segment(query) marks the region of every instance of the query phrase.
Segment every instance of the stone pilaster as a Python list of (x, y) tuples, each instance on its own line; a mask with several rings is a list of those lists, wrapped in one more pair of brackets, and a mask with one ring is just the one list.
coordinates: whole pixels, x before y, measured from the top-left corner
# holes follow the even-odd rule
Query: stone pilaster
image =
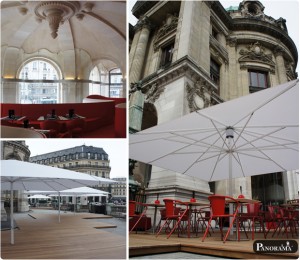
[(130, 52), (129, 61), (130, 66), (129, 75), (130, 83), (137, 82), (141, 79), (143, 66), (145, 59), (145, 55), (151, 29), (151, 25), (147, 17), (138, 22), (135, 28), (136, 33), (135, 33), (132, 45)]
[(130, 133), (134, 133), (138, 131), (141, 131), (142, 121), (143, 116), (144, 98), (144, 94), (142, 93), (140, 89), (131, 94), (130, 96), (129, 107), (129, 129)]
[(276, 47), (274, 51), (274, 53), (276, 61), (276, 65), (279, 82), (279, 84), (283, 84), (283, 83), (287, 82), (287, 77), (286, 72), (283, 55), (284, 50), (280, 47)]

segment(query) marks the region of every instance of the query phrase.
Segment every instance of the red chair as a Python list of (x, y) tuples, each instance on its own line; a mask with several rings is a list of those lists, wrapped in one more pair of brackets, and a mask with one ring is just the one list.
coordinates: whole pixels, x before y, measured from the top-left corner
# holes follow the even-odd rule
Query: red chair
[(182, 206), (182, 202), (178, 200), (170, 199), (164, 199), (166, 214), (165, 216), (166, 218), (164, 223), (160, 228), (156, 235), (156, 237), (159, 235), (162, 230), (167, 224), (168, 227), (166, 228), (171, 229), (171, 225), (170, 227), (171, 222), (175, 222), (175, 224), (172, 229), (169, 233), (167, 237), (168, 238), (170, 237), (176, 228), (178, 228), (178, 233), (181, 228), (182, 230), (181, 221), (189, 220), (188, 219), (188, 213), (187, 215), (188, 210), (188, 206), (186, 204), (186, 210), (185, 208), (182, 212), (180, 207), (176, 207), (176, 205), (181, 204)]
[(40, 128), (44, 130), (49, 130), (49, 131), (46, 135), (47, 137), (52, 138), (56, 138), (60, 132), (61, 131), (61, 127), (59, 123), (57, 121), (53, 120), (45, 120), (40, 123)]
[[(246, 204), (247, 209), (247, 213), (240, 213), (238, 217), (240, 225), (245, 229), (244, 222), (248, 222), (250, 228), (252, 232), (252, 240), (254, 240), (255, 224), (256, 223), (258, 222), (260, 226), (260, 231), (263, 230), (264, 236), (266, 238), (263, 215), (261, 213), (260, 209), (262, 204), (260, 203), (248, 203), (250, 204)], [(245, 231), (246, 235), (248, 234)]]
[[(208, 199), (210, 202), (211, 215), (207, 225), (207, 227), (202, 239), (203, 243), (208, 233), (211, 226), (211, 221), (214, 220), (219, 220), (219, 225), (221, 233), (221, 237), (223, 241), (223, 243), (225, 243), (228, 236), (236, 218), (239, 208), (239, 202), (233, 198), (228, 196), (217, 195), (213, 195), (208, 197)], [(228, 213), (228, 215), (225, 211), (226, 199), (228, 199), (234, 202), (235, 202), (236, 206), (234, 211), (232, 214)], [(224, 218), (229, 218), (232, 217), (232, 219), (225, 237), (224, 238), (223, 231), (223, 222)], [(239, 232), (239, 228), (237, 226), (237, 232)]]
[[(143, 217), (146, 217), (147, 206), (146, 204), (135, 201), (129, 201), (129, 218), (139, 217), (138, 218), (138, 219), (130, 230), (130, 232), (134, 230), (137, 226), (140, 221), (141, 221)], [(147, 230), (147, 220), (145, 220), (145, 229), (143, 230)], [(142, 212), (141, 213), (137, 213), (139, 209), (137, 209), (138, 205), (141, 211), (142, 209)], [(136, 228), (136, 232), (137, 234), (137, 230)]]
[(82, 135), (84, 131), (85, 125), (85, 120), (81, 118), (77, 118), (75, 119), (74, 119), (66, 121), (66, 125), (69, 132), (70, 131), (73, 138), (80, 138)]
[[(196, 212), (197, 216), (196, 234), (197, 235), (199, 231), (200, 227), (201, 228), (201, 232), (204, 232), (206, 230), (207, 226), (207, 224), (205, 224), (209, 221), (211, 214), (210, 207), (205, 207), (201, 208)], [(211, 231), (208, 231), (209, 235), (211, 235), (210, 232)], [(213, 230), (211, 226), (211, 230), (213, 233)]]
[(275, 234), (278, 230), (277, 238), (281, 232), (282, 228), (283, 230), (282, 235), (286, 234), (287, 239), (288, 237), (289, 231), (293, 236), (294, 232), (297, 237), (298, 232), (297, 231), (298, 222), (299, 223), (297, 219), (298, 215), (298, 211), (293, 211), (292, 209), (288, 209), (277, 206), (268, 206), (268, 208), (271, 213), (273, 221), (273, 223), (276, 223), (275, 229), (272, 235), (273, 238)]
[[(161, 217), (159, 222), (156, 228), (155, 232), (156, 232), (160, 229), (162, 221), (165, 221), (166, 219), (166, 209), (164, 208), (165, 209), (160, 209), (160, 215)], [(170, 229), (169, 231), (171, 231)]]
[(71, 133), (68, 131), (67, 130), (65, 124), (55, 120), (45, 120), (40, 123), (40, 128), (44, 130), (49, 130), (49, 133), (46, 134), (47, 137), (52, 138), (60, 138), (71, 137)]

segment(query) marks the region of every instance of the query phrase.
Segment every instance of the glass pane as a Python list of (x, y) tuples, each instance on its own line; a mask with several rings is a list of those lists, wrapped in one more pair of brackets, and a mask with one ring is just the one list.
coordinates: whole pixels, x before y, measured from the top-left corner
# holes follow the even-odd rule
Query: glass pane
[(258, 87), (257, 73), (253, 72), (250, 72), (250, 85), (256, 87)]
[(258, 78), (259, 84), (258, 82), (259, 87), (264, 88), (266, 88), (266, 75), (261, 73), (258, 73)]

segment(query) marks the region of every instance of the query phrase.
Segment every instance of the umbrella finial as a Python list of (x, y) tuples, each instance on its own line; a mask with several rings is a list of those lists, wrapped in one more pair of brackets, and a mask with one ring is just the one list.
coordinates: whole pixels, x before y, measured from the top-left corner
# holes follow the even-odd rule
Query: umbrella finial
[(234, 136), (234, 128), (229, 126), (229, 127), (226, 128), (226, 138), (233, 138)]

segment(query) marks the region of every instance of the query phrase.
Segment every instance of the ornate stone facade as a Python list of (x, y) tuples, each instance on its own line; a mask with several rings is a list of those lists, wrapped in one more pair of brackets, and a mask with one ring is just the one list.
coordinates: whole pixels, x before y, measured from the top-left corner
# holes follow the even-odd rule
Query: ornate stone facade
[[(298, 58), (297, 48), (288, 34), (284, 18), (275, 19), (267, 15), (261, 2), (243, 0), (238, 7), (226, 10), (218, 1), (138, 1), (133, 8), (133, 13), (139, 20), (138, 25), (146, 22), (151, 25), (144, 29), (135, 30), (132, 34), (129, 64), (129, 82), (134, 86), (138, 85), (138, 88), (131, 88), (130, 95), (130, 126), (133, 132), (140, 130), (175, 119), (189, 113), (269, 87), (297, 78), (295, 68)], [(194, 180), (152, 166), (151, 172), (135, 171), (134, 175), (141, 180), (145, 179), (149, 200), (155, 197), (152, 193), (163, 193), (167, 186), (169, 192), (167, 196), (186, 199), (189, 195), (183, 189), (195, 191)], [(196, 194), (200, 198), (207, 196), (211, 190), (214, 192), (226, 193), (224, 182), (215, 183), (210, 190), (208, 183), (197, 180)], [(246, 197), (252, 197), (251, 177), (236, 180), (234, 195), (239, 195), (241, 186)], [(139, 106), (135, 108), (134, 100), (139, 100)], [(260, 78), (259, 82), (254, 81), (254, 77)], [(150, 181), (144, 176), (151, 176)]]

